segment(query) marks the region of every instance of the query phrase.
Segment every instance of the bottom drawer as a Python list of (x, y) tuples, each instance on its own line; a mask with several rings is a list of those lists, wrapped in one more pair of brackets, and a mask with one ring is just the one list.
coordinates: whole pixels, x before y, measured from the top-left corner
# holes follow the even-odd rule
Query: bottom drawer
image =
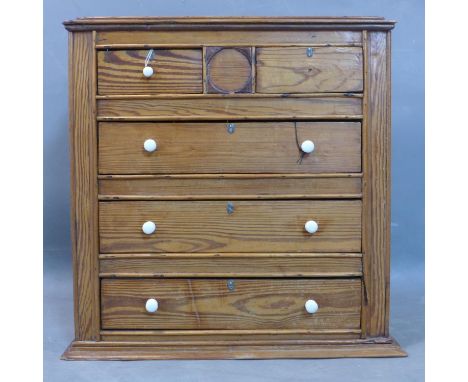
[[(361, 293), (361, 280), (357, 278), (347, 279), (132, 279), (102, 279), (101, 284), (101, 319), (103, 329), (276, 329), (283, 328), (306, 329), (360, 329)], [(309, 313), (304, 306), (308, 300), (314, 300), (318, 307), (316, 313)], [(157, 311), (147, 312), (146, 305), (154, 309), (157, 305)], [(315, 304), (309, 301), (309, 310), (314, 310)], [(157, 300), (157, 304), (153, 301), (147, 305), (149, 299)]]

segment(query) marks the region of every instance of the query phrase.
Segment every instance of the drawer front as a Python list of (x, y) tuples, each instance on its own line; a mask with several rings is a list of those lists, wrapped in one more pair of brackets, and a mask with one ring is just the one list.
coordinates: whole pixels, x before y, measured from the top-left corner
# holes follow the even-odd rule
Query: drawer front
[[(282, 201), (233, 201), (230, 207), (226, 201), (158, 201), (100, 202), (99, 210), (100, 249), (102, 253), (122, 253), (155, 252), (159, 253), (218, 252), (361, 252), (361, 200), (345, 201)], [(153, 222), (156, 226), (155, 233), (145, 234), (141, 226), (148, 221)], [(315, 221), (318, 225), (318, 230), (312, 234), (305, 230), (306, 221)]]
[(98, 95), (127, 94), (187, 93), (200, 93), (204, 90), (202, 80), (203, 74), (202, 53), (201, 49), (169, 49), (167, 50), (154, 50), (154, 55), (148, 64), (153, 70), (153, 76), (145, 77), (143, 70), (145, 66), (145, 60), (148, 54), (148, 50), (121, 50), (99, 51), (97, 55), (98, 61)]
[(297, 94), (286, 97), (278, 97), (269, 95), (243, 96), (235, 95), (231, 96), (207, 95), (200, 96), (195, 95), (182, 97), (158, 97), (143, 99), (115, 99), (105, 98), (97, 100), (97, 118), (101, 121), (160, 121), (175, 120), (179, 121), (210, 120), (259, 120), (263, 119), (274, 120), (283, 120), (293, 116), (297, 119), (332, 119), (336, 120), (345, 119), (362, 119), (362, 98), (357, 96), (329, 94), (327, 95), (313, 96)]
[[(361, 279), (262, 279), (138, 279), (134, 280), (122, 279), (102, 279), (101, 284), (101, 319), (103, 329), (262, 329), (285, 328), (310, 329), (360, 329), (361, 289)], [(308, 313), (305, 308), (305, 302), (312, 299), (318, 306), (316, 313)], [(153, 312), (147, 312), (146, 304), (149, 299), (157, 300), (157, 310)], [(152, 310), (156, 307), (153, 301)]]
[[(361, 172), (361, 124), (357, 122), (270, 122), (235, 123), (231, 127), (226, 123), (104, 123), (99, 124), (99, 173), (104, 174), (159, 174), (182, 173), (320, 173)], [(300, 146), (306, 139), (314, 142), (314, 150), (307, 155), (302, 152)], [(157, 144), (156, 150), (151, 152), (145, 151), (144, 144), (147, 139), (153, 139)]]
[(138, 175), (134, 176), (116, 175), (109, 175), (104, 179), (99, 179), (99, 199), (104, 200), (114, 200), (130, 198), (144, 200), (204, 200), (254, 199), (311, 199), (362, 198), (362, 191), (361, 178), (358, 173), (350, 177), (350, 174), (317, 175), (312, 176), (304, 174), (291, 175), (273, 174), (237, 174), (225, 175)]
[(206, 47), (205, 54), (206, 78), (206, 87), (207, 93), (252, 93), (253, 74), (252, 59), (252, 47), (232, 47), (228, 48), (218, 47)]
[(358, 47), (315, 47), (308, 51), (306, 47), (274, 47), (270, 48), (257, 48), (256, 53), (257, 60), (256, 69), (257, 80), (255, 89), (259, 93), (301, 93), (324, 92), (361, 92), (363, 88), (363, 70), (362, 49)]
[(238, 30), (216, 30), (216, 32), (208, 30), (197, 30), (195, 34), (193, 30), (181, 30), (163, 31), (153, 30), (149, 32), (140, 30), (124, 31), (97, 31), (97, 39), (98, 44), (105, 47), (113, 45), (126, 44), (137, 44), (154, 46), (159, 44), (172, 45), (189, 44), (197, 46), (231, 46), (240, 44), (244, 46), (261, 45), (269, 45), (322, 44), (358, 44), (362, 43), (362, 31), (328, 30), (324, 31), (316, 30), (250, 30), (246, 27)]
[(100, 278), (123, 277), (141, 278), (146, 277), (161, 277), (165, 278), (182, 277), (250, 277), (254, 278), (293, 277), (362, 277), (362, 254), (352, 253), (248, 253), (224, 253), (156, 254), (116, 254), (100, 254), (99, 268)]

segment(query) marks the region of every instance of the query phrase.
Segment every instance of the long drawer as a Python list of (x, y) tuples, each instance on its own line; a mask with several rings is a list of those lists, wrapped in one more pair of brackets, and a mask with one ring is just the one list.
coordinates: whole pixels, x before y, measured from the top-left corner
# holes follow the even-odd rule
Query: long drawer
[(195, 277), (236, 277), (265, 278), (288, 277), (302, 278), (315, 277), (362, 277), (362, 254), (358, 253), (140, 253), (113, 253), (99, 255), (99, 275), (103, 278), (119, 277), (134, 278), (159, 277), (169, 278), (180, 277), (186, 278)]
[[(343, 172), (355, 173), (361, 171), (361, 124), (357, 122), (277, 122), (224, 123), (99, 123), (99, 173), (104, 174), (154, 174), (187, 173), (336, 173)], [(313, 152), (305, 154), (301, 149), (302, 143), (308, 140), (314, 143)], [(153, 144), (148, 147), (145, 142)]]
[[(361, 291), (361, 279), (232, 279), (228, 280), (224, 279), (102, 279), (101, 284), (101, 316), (103, 329), (260, 329), (283, 328), (314, 329), (360, 329)], [(316, 313), (309, 313), (306, 309), (307, 300), (307, 307)]]
[[(266, 201), (134, 201), (100, 202), (99, 207), (99, 217), (100, 247), (101, 253), (176, 252), (182, 253), (197, 252), (361, 252), (361, 200), (328, 201), (306, 200)], [(304, 229), (307, 221), (316, 221), (319, 230), (311, 234)], [(146, 235), (141, 228), (145, 222), (154, 222), (155, 232)]]
[(232, 120), (282, 120), (293, 117), (297, 119), (320, 119), (333, 120), (362, 118), (363, 108), (362, 97), (355, 94), (338, 95), (333, 92), (326, 96), (322, 94), (308, 95), (293, 94), (281, 97), (257, 94), (256, 96), (223, 95), (223, 96), (208, 94), (201, 96), (196, 95), (180, 97), (171, 97), (157, 96), (138, 98), (97, 98), (97, 120), (102, 121), (172, 121), (219, 120), (223, 121)]
[(333, 199), (342, 198), (349, 199), (362, 197), (362, 187), (360, 174), (328, 174), (324, 175), (288, 174), (246, 174), (174, 175), (104, 175), (99, 180), (99, 199), (104, 200), (135, 199), (142, 200), (229, 200), (230, 198), (241, 199)]

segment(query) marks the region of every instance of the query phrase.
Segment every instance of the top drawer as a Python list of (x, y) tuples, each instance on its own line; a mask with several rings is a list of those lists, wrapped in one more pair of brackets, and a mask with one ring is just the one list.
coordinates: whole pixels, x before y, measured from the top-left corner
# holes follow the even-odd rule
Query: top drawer
[(256, 52), (257, 70), (256, 93), (302, 93), (325, 92), (361, 92), (363, 88), (363, 72), (362, 49), (358, 47), (271, 47), (267, 48), (257, 48)]
[(97, 55), (98, 61), (98, 95), (127, 94), (187, 93), (201, 93), (203, 89), (202, 78), (202, 49), (159, 49), (154, 51), (150, 66), (154, 69), (154, 74), (148, 78), (143, 75), (148, 50), (121, 50), (99, 51)]

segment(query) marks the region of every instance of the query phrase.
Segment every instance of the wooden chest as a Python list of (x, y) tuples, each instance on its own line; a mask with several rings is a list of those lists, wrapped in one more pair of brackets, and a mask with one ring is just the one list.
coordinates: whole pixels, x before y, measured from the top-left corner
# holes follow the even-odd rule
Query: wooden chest
[(144, 18), (87, 18), (64, 22), (69, 33), (69, 105), (72, 163), (72, 216), (75, 314), (75, 339), (62, 357), (66, 359), (162, 359), (376, 357), (406, 355), (389, 334), (390, 203), (390, 34), (395, 22), (376, 17), (318, 18)]

